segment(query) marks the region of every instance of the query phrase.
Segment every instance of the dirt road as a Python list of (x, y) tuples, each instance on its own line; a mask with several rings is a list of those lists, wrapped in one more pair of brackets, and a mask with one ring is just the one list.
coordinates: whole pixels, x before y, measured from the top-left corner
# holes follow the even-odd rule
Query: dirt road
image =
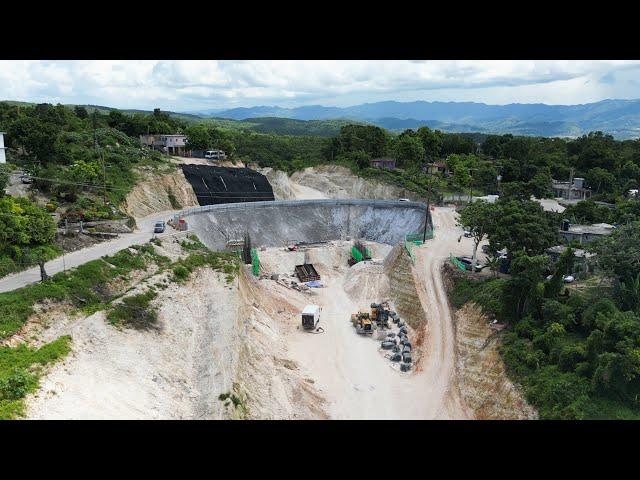
[(427, 316), (427, 332), (424, 345), (426, 351), (421, 374), (422, 380), (431, 386), (431, 394), (426, 400), (426, 410), (427, 418), (449, 419), (463, 419), (473, 417), (461, 400), (456, 385), (455, 331), (441, 272), (441, 265), (448, 259), (449, 253), (471, 255), (472, 249), (472, 239), (461, 237), (462, 229), (456, 225), (456, 214), (453, 208), (441, 207), (432, 211), (433, 220), (436, 227), (435, 238), (426, 242), (422, 247), (416, 249), (416, 280), (418, 292)]
[[(52, 275), (61, 271), (78, 266), (106, 255), (111, 255), (123, 249), (133, 245), (145, 243), (153, 237), (153, 227), (156, 220), (161, 219), (168, 220), (176, 211), (166, 211), (153, 214), (137, 220), (137, 228), (135, 232), (130, 234), (122, 234), (115, 240), (100, 243), (88, 248), (75, 251), (47, 262), (44, 267), (48, 275)], [(0, 278), (0, 293), (10, 291), (40, 281), (40, 276), (39, 266)], [(161, 237), (178, 233), (170, 227), (166, 228), (165, 233), (157, 235)]]

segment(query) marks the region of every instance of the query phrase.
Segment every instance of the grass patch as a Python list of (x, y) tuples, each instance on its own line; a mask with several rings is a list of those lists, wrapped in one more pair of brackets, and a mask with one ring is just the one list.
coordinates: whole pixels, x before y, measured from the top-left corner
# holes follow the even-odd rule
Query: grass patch
[(69, 353), (71, 340), (70, 336), (64, 336), (37, 349), (30, 348), (24, 345), (15, 348), (7, 347), (0, 347), (0, 419), (11, 419), (24, 415), (24, 399), (27, 394), (37, 390), (43, 367), (56, 361), (65, 356)]
[(139, 330), (147, 330), (158, 329), (157, 322), (157, 312), (154, 308), (150, 306), (150, 302), (158, 295), (154, 290), (150, 290), (144, 293), (123, 298), (122, 302), (118, 304), (108, 313), (107, 318), (113, 325), (122, 325)]
[(0, 339), (7, 338), (19, 330), (33, 312), (33, 306), (37, 303), (46, 299), (62, 301), (67, 299), (76, 307), (89, 314), (98, 310), (114, 298), (108, 287), (108, 283), (118, 278), (126, 278), (129, 273), (137, 269), (143, 269), (153, 262), (167, 263), (168, 259), (157, 254), (151, 245), (145, 245), (134, 249), (137, 253), (133, 254), (129, 249), (123, 250), (112, 256), (92, 261), (67, 272), (61, 272), (53, 276), (50, 280), (0, 294)]
[(174, 194), (171, 188), (169, 186), (168, 191), (168, 198), (171, 205), (174, 210), (181, 209), (184, 207), (179, 203)]

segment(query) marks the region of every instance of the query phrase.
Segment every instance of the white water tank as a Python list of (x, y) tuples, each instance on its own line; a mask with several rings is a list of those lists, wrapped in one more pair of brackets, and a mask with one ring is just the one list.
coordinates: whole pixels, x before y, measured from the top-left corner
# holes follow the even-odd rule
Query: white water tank
[(6, 163), (6, 155), (5, 151), (6, 149), (4, 145), (4, 132), (0, 132), (0, 164), (2, 164)]

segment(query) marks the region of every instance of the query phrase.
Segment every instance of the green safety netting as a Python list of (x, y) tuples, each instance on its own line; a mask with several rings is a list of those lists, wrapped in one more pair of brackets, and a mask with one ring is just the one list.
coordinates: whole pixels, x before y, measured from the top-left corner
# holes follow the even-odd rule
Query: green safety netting
[[(364, 257), (360, 251), (354, 246), (352, 246), (351, 251), (352, 258), (356, 261), (356, 263), (361, 261), (365, 258)], [(366, 256), (371, 259), (371, 250), (367, 247), (365, 247)]]
[(252, 247), (251, 251), (252, 265), (252, 271), (255, 276), (259, 275), (260, 264), (258, 254), (256, 249)]

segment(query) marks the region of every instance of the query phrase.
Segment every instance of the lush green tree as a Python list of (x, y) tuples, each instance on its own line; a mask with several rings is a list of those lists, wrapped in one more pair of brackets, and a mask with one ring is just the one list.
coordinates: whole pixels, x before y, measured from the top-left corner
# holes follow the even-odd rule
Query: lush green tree
[(498, 220), (497, 216), (498, 210), (495, 205), (484, 201), (476, 201), (466, 206), (460, 213), (460, 224), (471, 233), (473, 240), (472, 262), (475, 266), (477, 258), (477, 249), (479, 244), (486, 236), (488, 231), (492, 230), (494, 223)]
[(185, 134), (187, 135), (187, 140), (186, 144), (188, 149), (197, 150), (205, 150), (209, 149), (211, 141), (210, 131), (202, 124), (189, 125), (185, 130)]
[(7, 166), (5, 165), (0, 165), (0, 197), (4, 195), (5, 194), (5, 190), (9, 184), (9, 170)]
[(83, 106), (76, 105), (74, 108), (74, 112), (77, 117), (81, 119), (87, 119), (89, 115), (87, 109)]
[(513, 257), (518, 252), (523, 252), (528, 255), (535, 255), (543, 253), (545, 249), (556, 243), (558, 227), (554, 216), (546, 211), (536, 202), (500, 198), (496, 204), (498, 211), (497, 217), (498, 221), (491, 225), (487, 232), (491, 242), (498, 249), (507, 248), (509, 257)]
[(417, 130), (417, 134), (421, 139), (424, 150), (427, 157), (433, 159), (440, 158), (442, 151), (444, 135), (440, 130), (432, 130), (427, 126), (421, 127)]
[(541, 306), (544, 290), (543, 275), (548, 263), (548, 259), (546, 255), (528, 256), (520, 251), (512, 260), (509, 270), (511, 277), (507, 283), (505, 290), (505, 308), (512, 314), (512, 318), (519, 319), (529, 314), (539, 317), (539, 310)]
[(640, 272), (640, 221), (636, 221), (622, 226), (614, 230), (611, 235), (605, 236), (592, 244), (590, 248), (598, 254), (598, 263), (600, 267), (607, 272), (614, 275), (620, 279), (627, 281), (633, 281)]
[(402, 135), (394, 142), (393, 151), (398, 167), (405, 168), (421, 164), (424, 158), (424, 148), (420, 139), (420, 138), (414, 135)]

